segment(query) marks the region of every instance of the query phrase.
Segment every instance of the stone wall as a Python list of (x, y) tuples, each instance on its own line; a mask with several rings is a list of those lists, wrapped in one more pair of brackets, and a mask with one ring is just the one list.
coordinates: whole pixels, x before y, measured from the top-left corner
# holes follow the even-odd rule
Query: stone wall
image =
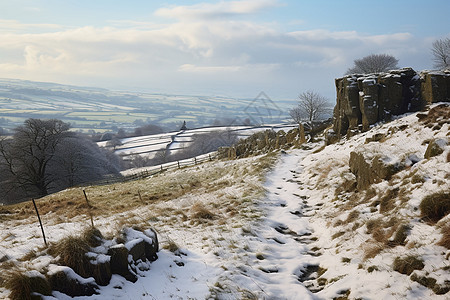
[(358, 132), (369, 130), (370, 126), (380, 121), (388, 121), (394, 116), (423, 109), (428, 104), (439, 102), (450, 102), (450, 72), (425, 71), (418, 73), (411, 68), (406, 68), (398, 70), (393, 70), (387, 73), (371, 74), (362, 75), (358, 74), (348, 75), (335, 80), (337, 97), (333, 115), (333, 129), (328, 131), (327, 136), (328, 143), (339, 139), (343, 136), (351, 136)]

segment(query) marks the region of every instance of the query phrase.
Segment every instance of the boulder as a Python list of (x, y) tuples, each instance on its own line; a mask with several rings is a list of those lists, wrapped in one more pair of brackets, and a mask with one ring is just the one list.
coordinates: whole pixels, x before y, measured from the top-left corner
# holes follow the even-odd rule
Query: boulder
[(377, 183), (383, 180), (388, 180), (396, 173), (402, 169), (401, 165), (397, 163), (392, 163), (389, 157), (382, 155), (378, 154), (372, 155), (368, 153), (364, 153), (363, 151), (354, 151), (350, 153), (349, 165), (351, 172), (355, 175), (357, 183), (357, 189), (360, 190), (366, 189), (368, 187), (373, 183)]
[(430, 142), (428, 146), (424, 155), (425, 159), (429, 159), (432, 157), (434, 157), (443, 153), (448, 143), (447, 139), (443, 138), (439, 138), (441, 139), (435, 139)]
[(90, 268), (89, 266), (91, 276), (95, 279), (96, 283), (101, 286), (105, 286), (109, 284), (112, 277), (111, 267), (110, 262), (110, 256), (102, 254), (91, 253), (94, 254), (90, 256)]
[(56, 266), (54, 265), (49, 268), (48, 276), (48, 280), (51, 286), (52, 290), (60, 292), (72, 297), (83, 296), (90, 296), (97, 293), (98, 286), (96, 283), (94, 278), (84, 278), (75, 273), (70, 267), (64, 266)]
[(159, 250), (159, 244), (157, 235), (156, 231), (152, 229), (144, 230), (144, 234), (151, 238), (152, 242), (152, 243), (147, 242), (149, 241), (144, 240), (145, 242), (145, 255), (147, 259), (151, 261), (155, 261), (158, 258), (157, 253)]
[(424, 100), (429, 104), (439, 102), (450, 102), (450, 72), (448, 71), (445, 72), (441, 71), (424, 71), (420, 73), (421, 79), (421, 95)]
[(129, 263), (128, 259), (129, 253), (128, 249), (122, 244), (118, 244), (108, 249), (108, 255), (111, 256), (110, 263), (111, 269), (111, 273), (120, 275), (129, 281), (133, 282), (133, 283), (137, 281), (137, 276), (131, 271), (129, 267)]
[(133, 261), (136, 262), (139, 260), (144, 261), (146, 261), (145, 248), (145, 243), (143, 239), (142, 238), (138, 238), (127, 242), (125, 245), (129, 252), (129, 255), (131, 255)]

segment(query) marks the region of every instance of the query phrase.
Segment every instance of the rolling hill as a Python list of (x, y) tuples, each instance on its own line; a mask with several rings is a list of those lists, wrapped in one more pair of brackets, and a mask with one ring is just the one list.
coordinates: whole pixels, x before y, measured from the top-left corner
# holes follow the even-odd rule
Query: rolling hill
[(159, 94), (118, 91), (113, 91), (97, 88), (80, 87), (50, 83), (37, 82), (7, 79), (0, 79), (0, 128), (11, 129), (19, 125), (27, 118), (55, 118), (71, 123), (73, 129), (88, 132), (116, 132), (120, 128), (131, 130), (140, 125), (147, 123), (157, 124), (172, 130), (180, 127), (181, 123), (185, 120), (190, 128), (210, 125), (215, 121), (219, 121), (228, 125), (251, 123), (255, 125), (284, 122), (288, 117), (288, 109), (293, 106), (293, 101), (272, 100), (262, 92), (253, 99), (239, 99), (223, 96), (204, 96)]

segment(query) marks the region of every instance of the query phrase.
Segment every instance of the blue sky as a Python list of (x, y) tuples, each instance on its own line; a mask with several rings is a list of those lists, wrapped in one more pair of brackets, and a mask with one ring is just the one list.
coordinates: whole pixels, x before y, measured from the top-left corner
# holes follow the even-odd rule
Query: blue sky
[(341, 76), (353, 64), (353, 60), (374, 53), (385, 53), (393, 55), (399, 60), (399, 67), (412, 67), (417, 70), (433, 68), (430, 50), (433, 40), (450, 36), (450, 1), (444, 0), (419, 1), (415, 0), (365, 1), (297, 1), (275, 0), (206, 1), (82, 0), (1, 0), (0, 8), (0, 77), (43, 81), (135, 91), (232, 96), (251, 98), (263, 90), (273, 99), (295, 99), (299, 93), (311, 88), (334, 101), (334, 78)]

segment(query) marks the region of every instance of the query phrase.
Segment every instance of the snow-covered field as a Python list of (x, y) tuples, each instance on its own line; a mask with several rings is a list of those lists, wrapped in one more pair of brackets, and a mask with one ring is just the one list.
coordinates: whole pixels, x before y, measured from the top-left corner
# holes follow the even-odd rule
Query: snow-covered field
[[(450, 287), (450, 249), (437, 245), (442, 237), (441, 228), (448, 227), (450, 219), (448, 215), (435, 224), (422, 220), (419, 205), (425, 196), (439, 191), (446, 192), (450, 191), (450, 164), (447, 160), (449, 149), (447, 145), (443, 154), (425, 160), (426, 141), (437, 138), (448, 139), (449, 121), (439, 128), (428, 128), (418, 121), (416, 114), (410, 114), (339, 143), (323, 147), (323, 141), (305, 147), (275, 154), (232, 161), (216, 161), (159, 175), (133, 183), (117, 184), (107, 187), (88, 187), (88, 193), (93, 199), (108, 198), (110, 207), (117, 201), (125, 202), (128, 196), (140, 190), (144, 199), (155, 189), (169, 182), (174, 196), (152, 201), (115, 213), (98, 209), (94, 219), (97, 227), (103, 232), (113, 232), (120, 220), (151, 225), (159, 233), (161, 249), (158, 258), (136, 283), (131, 283), (116, 275), (108, 286), (100, 288), (98, 295), (76, 299), (432, 299), (449, 299), (449, 293), (439, 295), (405, 275), (393, 270), (393, 264), (396, 257), (414, 256), (423, 261), (424, 269), (413, 271), (415, 275), (434, 279), (441, 287)], [(1, 221), (0, 256), (17, 263), (20, 268), (42, 270), (53, 259), (45, 255), (31, 261), (15, 261), (29, 252), (41, 246), (40, 231), (34, 217), (19, 220), (8, 219)], [(369, 189), (358, 191), (346, 185), (356, 180), (349, 168), (349, 152), (362, 149), (367, 153), (382, 153), (393, 162), (402, 162), (414, 156), (415, 163), (408, 165), (389, 179), (373, 184)], [(72, 218), (53, 210), (43, 216), (49, 240), (56, 241), (66, 235), (76, 233), (89, 224), (88, 217), (83, 214)], [(404, 243), (393, 245), (389, 244), (400, 225), (407, 225), (409, 229)], [(74, 189), (49, 196), (48, 201), (67, 198), (78, 190)], [(200, 206), (211, 212), (211, 219), (196, 218), (195, 209)], [(393, 207), (381, 209), (383, 201), (391, 194)], [(384, 134), (383, 141), (365, 142), (376, 134)], [(44, 299), (71, 299), (60, 292)], [(0, 288), (0, 298), (7, 298), (8, 291)], [(397, 194), (387, 193), (395, 189)], [(177, 194), (176, 189), (184, 191)], [(178, 249), (170, 248), (175, 244)]]
[[(223, 132), (228, 131), (236, 135), (236, 139), (245, 138), (259, 131), (268, 130), (272, 130), (277, 131), (282, 130), (287, 131), (298, 126), (291, 124), (272, 124), (274, 125), (258, 126), (228, 126), (208, 127), (184, 130), (182, 131), (151, 135), (126, 138), (120, 140), (121, 145), (115, 147), (115, 153), (122, 156), (126, 159), (129, 155), (139, 155), (152, 158), (158, 151), (169, 149), (173, 153), (188, 146), (192, 141), (193, 135), (205, 134), (217, 132)], [(99, 142), (98, 145), (104, 147), (108, 145), (108, 142)]]

